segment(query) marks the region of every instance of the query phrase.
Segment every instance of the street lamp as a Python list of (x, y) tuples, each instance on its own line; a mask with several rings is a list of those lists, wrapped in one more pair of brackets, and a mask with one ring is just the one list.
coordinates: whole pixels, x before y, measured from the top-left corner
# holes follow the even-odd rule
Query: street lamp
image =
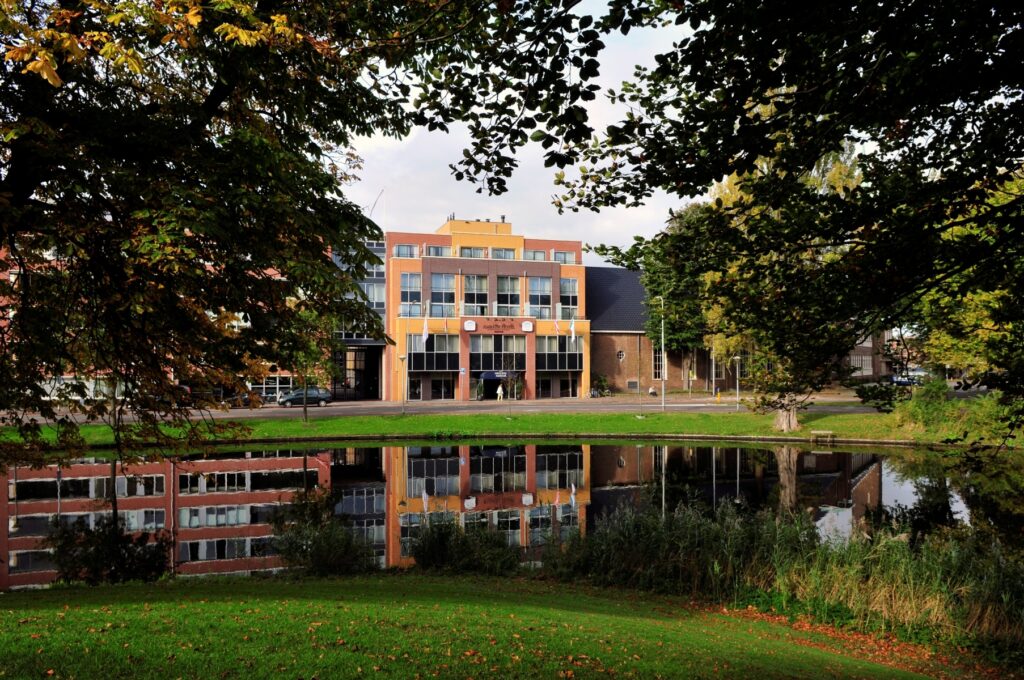
[(405, 367), (406, 355), (400, 355), (399, 358), (402, 368), (402, 378), (403, 382), (402, 393), (402, 415), (406, 415), (406, 404), (408, 385), (408, 375), (406, 372)]
[(664, 305), (664, 300), (663, 296), (656, 296), (661, 304), (661, 350), (661, 409), (664, 414), (665, 410), (665, 398), (666, 376), (667, 363), (665, 353), (665, 328)]
[(741, 356), (734, 356), (732, 358), (735, 363), (735, 367), (736, 375), (735, 373), (736, 391), (736, 411), (739, 411), (740, 399), (739, 385), (740, 373), (740, 368)]

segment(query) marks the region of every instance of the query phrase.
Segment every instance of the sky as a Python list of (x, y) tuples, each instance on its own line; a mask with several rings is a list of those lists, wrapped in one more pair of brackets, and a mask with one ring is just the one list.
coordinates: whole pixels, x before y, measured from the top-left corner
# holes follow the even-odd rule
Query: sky
[[(353, 146), (364, 162), (359, 181), (346, 189), (346, 196), (369, 214), (384, 231), (433, 232), (454, 212), (457, 219), (500, 219), (503, 214), (514, 232), (528, 237), (579, 240), (592, 245), (602, 244), (628, 246), (635, 235), (652, 236), (663, 228), (670, 208), (681, 207), (680, 199), (658, 193), (641, 207), (604, 209), (599, 213), (587, 211), (559, 215), (551, 200), (558, 189), (553, 182), (555, 168), (544, 168), (541, 146), (532, 143), (518, 153), (520, 164), (508, 184), (508, 192), (496, 197), (476, 193), (477, 185), (455, 181), (448, 166), (459, 158), (469, 139), (464, 128), (454, 126), (449, 134), (418, 129), (402, 140), (380, 137), (358, 139)], [(617, 89), (622, 81), (631, 79), (634, 64), (653, 64), (653, 55), (669, 50), (673, 41), (682, 36), (682, 29), (670, 27), (655, 30), (631, 31), (627, 37), (617, 33), (604, 40), (607, 46), (600, 59), (602, 66), (598, 84)], [(616, 111), (601, 94), (591, 106), (592, 125), (598, 130), (617, 119)], [(585, 265), (605, 264), (597, 255), (584, 254)], [(583, 3), (583, 11), (600, 12), (601, 2)]]

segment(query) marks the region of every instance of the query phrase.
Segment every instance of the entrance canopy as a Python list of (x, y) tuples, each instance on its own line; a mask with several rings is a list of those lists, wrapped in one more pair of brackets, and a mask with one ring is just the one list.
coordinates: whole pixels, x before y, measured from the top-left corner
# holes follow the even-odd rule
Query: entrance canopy
[(484, 371), (479, 374), (480, 379), (487, 380), (492, 380), (497, 379), (501, 380), (506, 379), (515, 379), (518, 375), (518, 373), (514, 371)]

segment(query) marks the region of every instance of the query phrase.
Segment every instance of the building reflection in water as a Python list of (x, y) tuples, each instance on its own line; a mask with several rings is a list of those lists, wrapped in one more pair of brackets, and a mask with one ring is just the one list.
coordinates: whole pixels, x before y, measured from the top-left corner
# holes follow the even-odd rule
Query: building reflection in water
[(882, 504), (882, 458), (874, 454), (825, 451), (804, 451), (791, 447), (758, 448), (687, 446), (593, 446), (591, 454), (592, 501), (588, 510), (592, 521), (623, 503), (633, 504), (650, 503), (669, 510), (685, 495), (699, 497), (714, 507), (720, 503), (741, 501), (753, 508), (774, 507), (791, 512), (810, 511), (823, 534), (847, 536), (869, 510), (877, 510)]
[[(118, 468), (115, 482), (119, 511), (128, 530), (168, 530), (174, 538), (173, 569), (179, 575), (247, 572), (280, 568), (280, 558), (273, 553), (272, 516), (300, 490), (319, 486), (334, 497), (335, 511), (372, 545), (382, 567), (412, 565), (411, 546), (425, 522), (444, 519), (500, 532), (532, 560), (549, 538), (582, 531), (620, 503), (650, 503), (670, 510), (683, 493), (700, 496), (713, 505), (741, 498), (752, 507), (778, 506), (793, 511), (811, 510), (822, 529), (847, 534), (867, 512), (881, 503), (881, 461), (876, 455), (735, 447), (481, 444), (440, 446), (229, 451), (201, 458), (152, 460)], [(49, 583), (54, 577), (52, 560), (40, 544), (54, 515), (68, 522), (83, 517), (89, 522), (108, 512), (110, 461), (98, 458), (76, 460), (62, 467), (8, 468), (0, 481), (0, 589)]]

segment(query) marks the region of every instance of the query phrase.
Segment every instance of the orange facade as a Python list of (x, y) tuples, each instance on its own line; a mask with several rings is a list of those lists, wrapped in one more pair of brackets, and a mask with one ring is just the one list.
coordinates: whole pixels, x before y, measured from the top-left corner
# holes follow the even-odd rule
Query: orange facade
[(437, 399), (472, 400), (496, 398), (499, 385), (504, 398), (529, 399), (553, 397), (581, 398), (589, 394), (590, 326), (586, 314), (585, 270), (582, 262), (582, 243), (578, 241), (531, 239), (512, 233), (510, 223), (450, 220), (433, 233), (393, 232), (386, 233), (386, 331), (396, 344), (387, 349), (384, 360), (384, 398), (391, 401)]

